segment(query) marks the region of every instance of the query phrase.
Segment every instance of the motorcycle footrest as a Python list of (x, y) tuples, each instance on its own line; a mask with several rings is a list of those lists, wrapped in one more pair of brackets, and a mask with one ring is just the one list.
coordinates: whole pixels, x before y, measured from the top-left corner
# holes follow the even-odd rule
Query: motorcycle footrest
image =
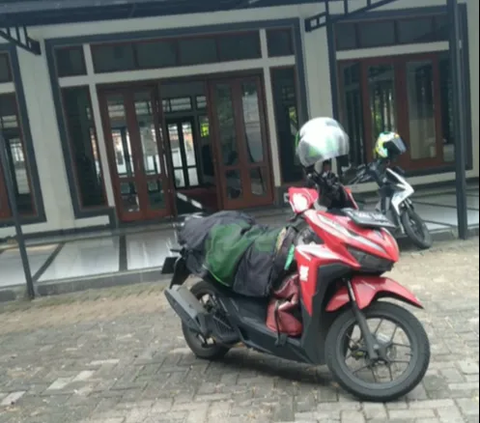
[(205, 337), (210, 337), (210, 332), (207, 322), (207, 314), (201, 303), (198, 300), (190, 291), (190, 290), (183, 286), (174, 286), (165, 291), (165, 295), (172, 308), (187, 326), (189, 328)]

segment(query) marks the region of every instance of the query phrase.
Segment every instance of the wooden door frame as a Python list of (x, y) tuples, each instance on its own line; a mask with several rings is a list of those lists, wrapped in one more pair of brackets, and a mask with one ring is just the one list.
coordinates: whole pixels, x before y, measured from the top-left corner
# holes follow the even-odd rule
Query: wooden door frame
[[(163, 139), (160, 130), (161, 117), (158, 110), (158, 96), (156, 87), (152, 83), (131, 85), (119, 84), (97, 86), (97, 90), (107, 151), (113, 188), (116, 204), (117, 215), (122, 222), (143, 221), (167, 216), (171, 214), (172, 206), (170, 199), (164, 159), (164, 150), (162, 144)], [(108, 110), (108, 95), (121, 95), (124, 103), (126, 122), (131, 142), (132, 156), (132, 164), (135, 170), (134, 178), (121, 178), (118, 174), (112, 136), (111, 125)], [(153, 121), (156, 132), (156, 142), (160, 160), (161, 175), (146, 175), (143, 160), (143, 151), (141, 143), (141, 136), (138, 124), (134, 102), (134, 93), (143, 91), (149, 92), (152, 106)], [(140, 210), (132, 213), (124, 213), (121, 206), (122, 198), (120, 185), (122, 180), (135, 183), (136, 187)], [(150, 210), (148, 194), (148, 182), (153, 179), (160, 179), (166, 200), (165, 207), (162, 212)]]
[[(159, 104), (159, 97), (156, 85), (148, 84), (148, 85), (136, 87), (131, 87), (128, 94), (132, 96), (132, 101), (130, 107), (132, 107), (132, 122), (137, 138), (135, 147), (140, 171), (139, 178), (144, 191), (143, 201), (144, 205), (144, 220), (151, 220), (164, 217), (171, 215), (171, 204), (167, 199), (169, 195), (167, 165), (164, 157), (165, 151), (163, 145), (162, 131), (160, 131), (161, 119)], [(156, 146), (160, 164), (160, 173), (155, 175), (147, 175), (145, 170), (143, 145), (141, 132), (135, 105), (135, 93), (144, 92), (149, 94), (152, 110), (152, 115), (153, 125), (155, 130)], [(148, 183), (152, 181), (160, 182), (165, 198), (165, 208), (160, 210), (153, 210), (150, 208), (148, 192)]]
[[(115, 87), (97, 87), (97, 92), (102, 121), (102, 126), (104, 134), (104, 140), (106, 144), (107, 156), (109, 161), (109, 165), (116, 207), (116, 212), (118, 217), (121, 222), (128, 222), (141, 221), (143, 217), (141, 209), (137, 212), (131, 213), (124, 213), (122, 205), (121, 178), (118, 173), (117, 164), (113, 143), (112, 130), (108, 108), (108, 95), (120, 95), (123, 100), (123, 104), (125, 112), (125, 118), (128, 129), (129, 126), (125, 95), (127, 88)], [(133, 178), (122, 178), (125, 180), (132, 181), (137, 185), (136, 176), (136, 169)], [(135, 160), (132, 157), (132, 167), (136, 168)], [(133, 144), (132, 146), (132, 156), (133, 154)], [(137, 195), (139, 195), (137, 187)], [(140, 198), (137, 200), (140, 202)]]
[[(268, 124), (266, 120), (266, 104), (264, 82), (262, 75), (256, 74), (236, 74), (220, 78), (213, 78), (208, 80), (209, 114), (210, 123), (213, 134), (214, 153), (216, 157), (214, 161), (217, 175), (217, 182), (221, 188), (220, 196), (222, 208), (235, 209), (266, 206), (274, 202), (274, 191), (272, 183), (271, 146), (269, 142)], [(226, 84), (230, 86), (232, 91), (232, 99), (237, 137), (236, 140), (240, 158), (238, 166), (223, 166), (223, 158), (220, 145), (218, 121), (215, 111), (215, 102), (214, 87), (218, 84)], [(241, 102), (242, 94), (241, 89), (242, 83), (250, 81), (255, 83), (257, 90), (257, 100), (259, 105), (260, 123), (264, 161), (260, 163), (251, 164), (247, 156), (246, 137), (243, 121), (243, 110)], [(241, 200), (227, 200), (226, 195), (226, 186), (225, 173), (230, 170), (240, 170), (243, 196)], [(250, 171), (254, 169), (266, 170), (265, 174), (266, 178), (265, 186), (267, 191), (265, 198), (262, 202), (262, 197), (256, 197), (250, 193), (251, 183)]]
[[(437, 153), (435, 159), (423, 159), (413, 160), (409, 154), (401, 157), (399, 161), (411, 170), (416, 170), (423, 167), (441, 167), (444, 163), (444, 156), (442, 140), (442, 122), (441, 109), (442, 101), (440, 91), (440, 73), (438, 52), (427, 52), (402, 55), (381, 56), (355, 59), (342, 60), (338, 61), (337, 69), (341, 104), (345, 103), (341, 92), (343, 78), (341, 71), (344, 65), (359, 63), (360, 67), (360, 81), (364, 121), (364, 131), (365, 147), (368, 161), (372, 161), (374, 144), (371, 114), (367, 72), (369, 66), (385, 64), (392, 64), (395, 75), (395, 100), (397, 104), (397, 110), (398, 131), (410, 148), (410, 136), (406, 66), (410, 62), (430, 60), (432, 62), (434, 90), (434, 113)], [(398, 106), (405, 103), (405, 107)]]

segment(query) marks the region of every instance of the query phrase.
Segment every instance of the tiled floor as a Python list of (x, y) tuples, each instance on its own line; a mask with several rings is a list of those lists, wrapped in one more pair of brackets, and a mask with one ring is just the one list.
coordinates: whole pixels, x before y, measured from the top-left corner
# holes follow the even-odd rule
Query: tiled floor
[[(170, 247), (176, 245), (173, 229), (163, 229), (132, 233), (131, 231), (118, 235), (101, 234), (96, 238), (87, 239), (84, 236), (76, 240), (66, 241), (59, 238), (48, 241), (48, 245), (29, 246), (28, 251), (31, 270), (35, 282), (42, 283), (49, 281), (96, 277), (103, 275), (115, 274), (119, 272), (140, 271), (147, 269), (161, 268), (166, 257), (170, 255)], [(440, 192), (436, 194), (418, 192), (415, 199), (417, 210), (432, 231), (449, 230), (457, 225), (457, 218), (455, 192), (450, 190), (444, 193)], [(18, 249), (0, 250), (0, 288), (24, 284), (24, 275)], [(479, 227), (479, 206), (478, 187), (469, 187), (468, 207), (469, 225)], [(283, 226), (291, 213), (288, 209), (274, 215), (258, 218), (260, 223), (278, 226)], [(367, 208), (372, 207), (373, 202)]]

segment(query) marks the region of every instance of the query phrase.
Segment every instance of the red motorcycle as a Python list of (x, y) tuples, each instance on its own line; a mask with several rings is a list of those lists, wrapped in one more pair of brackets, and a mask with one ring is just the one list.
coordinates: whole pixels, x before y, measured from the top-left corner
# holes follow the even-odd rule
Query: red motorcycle
[[(320, 188), (320, 193), (313, 189), (293, 188), (289, 191), (290, 201), (303, 235), (295, 248), (295, 267), (291, 276), (298, 281), (298, 331), (293, 335), (282, 335), (271, 326), (271, 301), (240, 296), (207, 277), (189, 290), (183, 285), (190, 274), (186, 265), (186, 255), (182, 252), (175, 265), (175, 271), (170, 287), (166, 292), (168, 300), (181, 319), (186, 342), (198, 357), (211, 360), (222, 358), (228, 351), (239, 343), (255, 350), (282, 358), (313, 365), (327, 365), (340, 385), (361, 400), (384, 402), (394, 400), (410, 392), (421, 382), (427, 371), (430, 359), (430, 344), (423, 326), (413, 314), (398, 305), (382, 300), (390, 298), (422, 309), (421, 303), (411, 292), (382, 274), (391, 270), (399, 258), (399, 248), (390, 231), (396, 227), (383, 214), (360, 211), (351, 194), (338, 181), (318, 176), (316, 183)], [(319, 205), (322, 199), (328, 203), (326, 210), (321, 211)], [(284, 303), (291, 307), (296, 301)]]

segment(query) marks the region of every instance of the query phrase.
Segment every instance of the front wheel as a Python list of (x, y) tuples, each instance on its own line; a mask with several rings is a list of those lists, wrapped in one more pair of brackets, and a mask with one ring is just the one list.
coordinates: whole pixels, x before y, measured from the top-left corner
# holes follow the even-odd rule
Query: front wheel
[(327, 336), (326, 343), (326, 356), (328, 366), (341, 387), (360, 399), (365, 401), (386, 402), (395, 400), (411, 392), (423, 379), (427, 371), (430, 361), (430, 344), (426, 333), (422, 325), (416, 317), (405, 309), (393, 304), (385, 302), (378, 302), (363, 311), (369, 327), (377, 343), (379, 359), (374, 360), (370, 359), (357, 322), (352, 309), (348, 310), (339, 316), (333, 324)]
[(408, 236), (415, 245), (421, 249), (427, 249), (431, 248), (433, 242), (431, 234), (428, 228), (422, 218), (411, 208), (408, 208), (403, 211), (401, 218), (403, 227)]

